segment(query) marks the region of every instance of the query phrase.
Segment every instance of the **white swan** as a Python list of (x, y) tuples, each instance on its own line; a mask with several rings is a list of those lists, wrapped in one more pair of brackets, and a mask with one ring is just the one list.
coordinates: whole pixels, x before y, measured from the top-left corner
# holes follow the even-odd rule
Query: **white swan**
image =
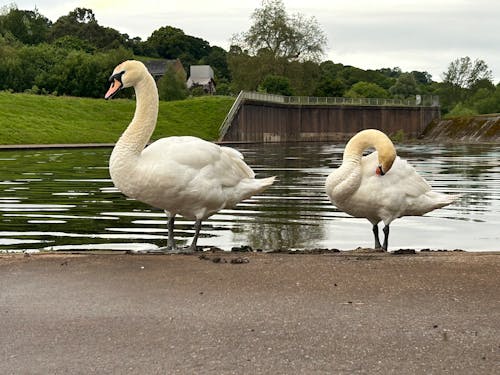
[[(164, 210), (168, 217), (168, 238), (167, 247), (161, 250), (176, 252), (192, 252), (196, 250), (196, 245), (202, 221), (223, 208), (232, 207), (242, 200), (260, 192), (273, 184), (275, 177), (256, 179), (253, 170), (244, 162), (241, 153), (229, 147), (222, 147), (192, 136), (171, 137), (160, 139), (145, 148), (156, 125), (159, 104), (157, 88), (154, 80), (143, 63), (132, 60), (121, 63), (115, 68), (110, 78), (111, 85), (105, 96), (106, 100), (112, 97), (122, 88), (134, 87), (136, 95), (136, 107), (134, 117), (116, 144), (110, 157), (109, 168), (113, 183), (125, 195)], [(186, 249), (176, 249), (173, 230), (176, 214), (195, 220), (195, 232), (191, 245)]]
[[(459, 196), (453, 195), (448, 195), (432, 191), (428, 183), (417, 173), (415, 169), (404, 160), (399, 158), (392, 142), (383, 132), (373, 129), (366, 129), (353, 136), (347, 144), (344, 151), (342, 165), (331, 173), (326, 180), (325, 186), (327, 194), (334, 206), (354, 217), (364, 217), (372, 223), (375, 240), (375, 248), (383, 248), (386, 252), (388, 247), (389, 225), (394, 219), (404, 216), (418, 216), (451, 203)], [(383, 230), (385, 235), (383, 245), (379, 245), (378, 224), (382, 220), (385, 225)], [(363, 151), (370, 147), (374, 147), (376, 151), (363, 157)]]

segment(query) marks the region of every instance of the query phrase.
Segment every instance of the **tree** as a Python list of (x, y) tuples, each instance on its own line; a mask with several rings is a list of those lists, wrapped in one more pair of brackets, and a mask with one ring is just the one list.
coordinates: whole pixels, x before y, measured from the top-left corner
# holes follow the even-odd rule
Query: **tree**
[(338, 78), (342, 79), (346, 84), (347, 86), (351, 86), (358, 82), (369, 82), (374, 83), (381, 87), (385, 89), (389, 89), (395, 82), (395, 78), (390, 78), (378, 71), (372, 70), (364, 70), (351, 66), (345, 66), (338, 72)]
[(346, 89), (344, 82), (338, 79), (324, 78), (319, 84), (313, 94), (314, 96), (323, 97), (342, 97)]
[(187, 35), (180, 29), (170, 26), (166, 26), (156, 30), (155, 30), (145, 43), (146, 45), (145, 49), (151, 53), (155, 54), (160, 57), (168, 59), (180, 59), (185, 69), (188, 70), (190, 65), (197, 64), (201, 58), (209, 55), (210, 51), (210, 46), (208, 42), (202, 39)]
[(402, 72), (401, 68), (397, 67), (393, 67), (395, 68), (385, 68), (377, 69), (376, 71), (390, 78), (398, 78), (402, 73)]
[(283, 64), (277, 64), (275, 59), (268, 51), (260, 51), (257, 56), (252, 56), (242, 51), (240, 47), (236, 46), (231, 46), (228, 56), (228, 64), (232, 79), (232, 91), (237, 92), (244, 90), (255, 91), (266, 76), (270, 74), (279, 75), (284, 75), (284, 71)]
[(416, 95), (418, 92), (417, 83), (412, 73), (402, 73), (397, 79), (395, 84), (388, 90), (394, 97), (401, 98), (407, 98)]
[(304, 96), (310, 96), (315, 90), (318, 85), (320, 77), (320, 69), (317, 63), (310, 61), (306, 61), (302, 62), (298, 61), (292, 61), (285, 64), (284, 68), (283, 75), (289, 79), (291, 90), (293, 95)]
[(432, 83), (432, 75), (429, 73), (425, 71), (424, 72), (418, 71), (412, 71), (411, 73), (413, 76), (416, 82), (421, 85), (428, 85)]
[(286, 77), (274, 75), (268, 75), (261, 84), (260, 86), (266, 93), (273, 94), (289, 96), (293, 95), (292, 94), (290, 84), (290, 80)]
[(314, 17), (308, 18), (300, 14), (288, 15), (281, 0), (262, 0), (262, 7), (255, 10), (252, 16), (253, 23), (248, 32), (233, 36), (233, 43), (227, 56), (228, 65), (232, 82), (232, 91), (237, 92), (241, 90), (256, 90), (268, 75), (281, 76), (289, 79), (291, 91), (298, 95), (311, 95), (317, 87), (320, 74), (317, 62), (323, 54), (326, 43), (326, 37)]
[(500, 113), (500, 84), (491, 90), (484, 88), (479, 89), (473, 96), (473, 105), (477, 112), (481, 114)]
[(387, 91), (375, 83), (360, 81), (352, 86), (345, 94), (345, 97), (354, 98), (386, 98), (389, 96)]
[(9, 33), (21, 42), (25, 44), (38, 44), (47, 41), (49, 30), (51, 23), (47, 18), (40, 14), (36, 8), (34, 11), (20, 10), (13, 6), (9, 11), (2, 15), (0, 15), (0, 34), (4, 34)]
[(117, 30), (99, 25), (92, 10), (85, 8), (76, 8), (67, 15), (59, 18), (52, 26), (50, 30), (51, 41), (64, 37), (69, 36), (87, 41), (99, 49), (108, 50), (118, 48), (122, 46), (128, 48), (133, 43), (128, 40), (128, 35), (124, 34), (120, 34)]
[(470, 57), (466, 56), (452, 61), (448, 67), (448, 71), (443, 73), (443, 82), (448, 83), (453, 86), (460, 88), (470, 88), (478, 81), (483, 79), (492, 80), (492, 72), (484, 61), (477, 59), (472, 64)]
[(188, 91), (186, 85), (186, 79), (185, 74), (180, 73), (175, 70), (173, 64), (168, 64), (167, 68), (165, 73), (158, 83), (158, 88), (160, 100), (168, 101), (179, 100), (185, 99), (188, 95)]
[(474, 93), (474, 87), (478, 86), (483, 80), (492, 81), (492, 73), (485, 62), (477, 59), (474, 62), (467, 56), (455, 60), (450, 63), (447, 71), (443, 73), (443, 82), (438, 90), (443, 112), (447, 112), (455, 108), (458, 103), (466, 103)]
[(233, 43), (240, 46), (243, 50), (247, 50), (252, 55), (256, 55), (260, 50), (264, 49), (268, 51), (276, 58), (283, 58), (289, 61), (298, 59), (303, 61), (308, 60), (319, 61), (323, 55), (327, 39), (324, 33), (321, 29), (316, 19), (313, 17), (308, 18), (301, 14), (288, 15), (286, 11), (282, 0), (263, 0), (261, 8), (256, 9), (252, 15), (253, 24), (247, 32), (233, 37)]

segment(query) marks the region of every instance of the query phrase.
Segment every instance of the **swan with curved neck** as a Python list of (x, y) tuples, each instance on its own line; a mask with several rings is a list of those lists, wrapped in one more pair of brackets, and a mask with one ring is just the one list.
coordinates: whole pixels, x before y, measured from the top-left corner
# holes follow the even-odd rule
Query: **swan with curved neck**
[[(352, 216), (366, 218), (371, 222), (375, 240), (375, 248), (388, 249), (389, 226), (394, 219), (404, 216), (419, 216), (435, 209), (443, 207), (453, 202), (458, 197), (432, 191), (430, 185), (404, 160), (398, 157), (392, 141), (381, 131), (374, 129), (366, 129), (353, 136), (347, 144), (344, 151), (342, 165), (328, 176), (325, 183), (325, 189), (331, 201), (336, 207)], [(378, 225), (381, 220), (384, 224), (384, 243), (380, 245)], [(366, 156), (362, 153), (370, 147), (374, 147), (376, 151)]]
[[(142, 62), (131, 60), (122, 63), (115, 68), (110, 78), (111, 86), (105, 95), (105, 99), (110, 99), (123, 88), (134, 87), (136, 96), (136, 109), (132, 120), (117, 142), (110, 157), (109, 168), (113, 183), (125, 195), (164, 210), (168, 217), (168, 242), (165, 251), (178, 252), (195, 252), (202, 221), (223, 208), (232, 207), (241, 201), (268, 188), (274, 181), (275, 177), (256, 179), (253, 170), (244, 162), (241, 153), (229, 147), (222, 147), (195, 137), (187, 136), (161, 138), (145, 148), (155, 128), (158, 114), (158, 93), (155, 81)], [(173, 231), (175, 218), (177, 214), (195, 220), (195, 233), (191, 245), (186, 249), (178, 249), (175, 244)]]

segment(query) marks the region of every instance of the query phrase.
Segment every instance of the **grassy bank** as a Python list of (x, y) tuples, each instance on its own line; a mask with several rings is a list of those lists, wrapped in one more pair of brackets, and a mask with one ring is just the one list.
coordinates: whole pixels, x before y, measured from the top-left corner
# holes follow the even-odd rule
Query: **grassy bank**
[[(52, 144), (61, 143), (65, 144), (84, 143), (112, 143), (116, 141), (132, 118), (135, 107), (135, 100), (117, 99), (109, 101), (102, 99), (44, 96), (0, 92), (0, 144)], [(218, 129), (235, 99), (228, 97), (202, 97), (172, 102), (160, 102), (160, 106), (158, 122), (153, 139), (174, 135), (192, 135), (209, 140), (215, 140), (218, 135)]]

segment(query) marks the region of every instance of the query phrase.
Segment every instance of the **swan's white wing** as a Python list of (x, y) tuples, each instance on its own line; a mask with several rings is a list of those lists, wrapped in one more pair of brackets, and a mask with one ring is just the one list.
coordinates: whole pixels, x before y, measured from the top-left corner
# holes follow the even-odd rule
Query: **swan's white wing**
[(424, 178), (420, 176), (413, 166), (412, 166), (405, 160), (397, 157), (390, 171), (385, 176), (391, 184), (394, 187), (400, 191), (404, 191), (405, 194), (410, 197), (417, 197), (431, 190), (430, 186)]
[(399, 217), (407, 215), (421, 215), (434, 209), (450, 203), (449, 196), (431, 191), (431, 187), (407, 161), (397, 157), (390, 171), (383, 176), (376, 175), (375, 170), (378, 164), (378, 156), (375, 152), (363, 158), (362, 165), (362, 181), (360, 187), (353, 197), (358, 206), (365, 207), (366, 217), (383, 220), (386, 224)]
[(221, 147), (221, 162), (218, 168), (222, 168), (220, 172), (225, 171), (226, 183), (230, 186), (236, 181), (246, 178), (254, 178), (255, 174), (253, 170), (245, 163), (243, 159), (243, 155), (238, 151), (234, 149), (227, 147)]
[(193, 137), (170, 137), (156, 141), (143, 151), (140, 158), (141, 176), (149, 182), (144, 185), (152, 187), (146, 187), (138, 198), (152, 205), (159, 207), (176, 206), (169, 209), (185, 216), (205, 217), (211, 213), (233, 204), (263, 189), (264, 183), (254, 179), (254, 172), (243, 160), (242, 154), (235, 150), (227, 147), (221, 147), (215, 144)]
[(161, 165), (162, 164), (169, 168), (175, 168), (179, 174), (189, 173), (202, 173), (206, 179), (209, 177), (217, 180), (221, 185), (228, 186), (232, 186), (238, 183), (242, 178), (254, 178), (254, 172), (243, 160), (243, 156), (240, 152), (228, 147), (222, 147), (195, 137), (185, 136), (180, 137), (170, 137), (158, 140), (144, 150), (141, 157), (144, 163)]

